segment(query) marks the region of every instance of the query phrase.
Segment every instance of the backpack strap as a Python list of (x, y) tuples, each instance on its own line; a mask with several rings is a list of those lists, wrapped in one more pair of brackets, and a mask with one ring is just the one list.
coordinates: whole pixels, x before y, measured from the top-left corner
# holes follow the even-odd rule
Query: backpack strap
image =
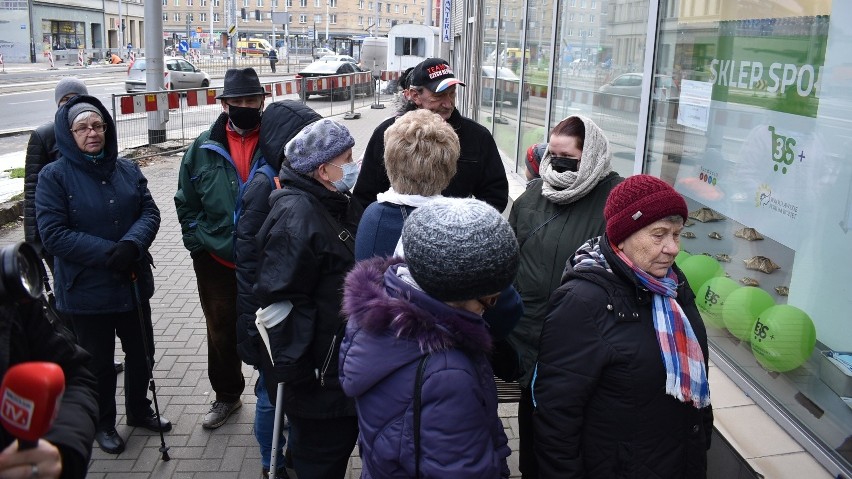
[(238, 195), (234, 213), (234, 231), (236, 231), (238, 222), (242, 212), (243, 204), (242, 198), (248, 186), (256, 175), (260, 173), (267, 177), (273, 190), (279, 189), (281, 188), (280, 181), (274, 169), (261, 157), (258, 161), (260, 164), (255, 165), (255, 168), (250, 172), (248, 180), (239, 187)]
[(414, 441), (415, 463), (415, 478), (420, 479), (420, 456), (421, 458), (420, 443), (421, 403), (423, 379), (426, 364), (430, 355), (425, 355), (420, 358), (417, 370), (414, 393), (414, 412), (413, 425)]
[(264, 174), (269, 180), (273, 189), (280, 189), (280, 181), (277, 174), (269, 163), (265, 163), (259, 168), (258, 168), (257, 172)]

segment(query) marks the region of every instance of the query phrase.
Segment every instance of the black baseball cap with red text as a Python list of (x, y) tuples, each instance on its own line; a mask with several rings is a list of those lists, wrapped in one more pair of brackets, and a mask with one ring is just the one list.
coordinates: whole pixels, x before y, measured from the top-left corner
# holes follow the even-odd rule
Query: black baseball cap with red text
[(466, 86), (461, 80), (457, 79), (449, 65), (445, 60), (438, 58), (430, 58), (425, 60), (416, 66), (411, 73), (411, 78), (410, 85), (413, 87), (424, 87), (435, 93), (440, 93), (454, 85)]

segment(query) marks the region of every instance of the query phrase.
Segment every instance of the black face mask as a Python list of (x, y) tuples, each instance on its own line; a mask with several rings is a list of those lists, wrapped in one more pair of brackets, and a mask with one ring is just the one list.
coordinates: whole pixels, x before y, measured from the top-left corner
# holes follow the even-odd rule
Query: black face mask
[(228, 105), (228, 114), (233, 125), (242, 130), (251, 130), (255, 128), (260, 124), (261, 116), (261, 111), (257, 108)]
[(576, 172), (578, 171), (579, 163), (579, 158), (567, 157), (551, 156), (551, 164), (555, 170), (559, 173), (566, 172), (564, 171)]

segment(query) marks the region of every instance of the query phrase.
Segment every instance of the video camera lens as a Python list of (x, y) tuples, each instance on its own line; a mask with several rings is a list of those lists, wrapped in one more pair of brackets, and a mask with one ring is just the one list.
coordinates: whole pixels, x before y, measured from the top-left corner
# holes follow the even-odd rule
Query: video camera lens
[(0, 302), (5, 303), (12, 301), (18, 302), (41, 298), (44, 286), (44, 268), (40, 258), (32, 246), (24, 242), (20, 242), (0, 248)]

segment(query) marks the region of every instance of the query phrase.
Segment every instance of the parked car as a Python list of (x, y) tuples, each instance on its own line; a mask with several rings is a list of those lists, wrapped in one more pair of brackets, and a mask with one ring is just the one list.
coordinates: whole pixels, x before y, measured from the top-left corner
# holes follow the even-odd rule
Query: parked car
[[(608, 96), (619, 96), (640, 97), (643, 73), (625, 73), (615, 78), (610, 82), (603, 85), (599, 88), (599, 92)], [(654, 77), (654, 85), (652, 85), (655, 99), (667, 100), (679, 98), (679, 92), (672, 77), (668, 75), (656, 74)]]
[[(508, 101), (511, 105), (516, 106), (518, 102), (519, 96), (518, 92), (521, 82), (519, 77), (507, 67), (498, 67), (496, 74), (496, 101), (501, 102)], [(484, 104), (493, 101), (495, 88), (484, 83), (482, 89), (481, 99)], [(487, 78), (491, 79), (495, 79), (495, 68), (492, 66), (483, 66), (481, 70), (483, 79)], [(528, 100), (530, 95), (529, 87), (524, 87), (523, 100)]]
[[(346, 61), (315, 61), (296, 74), (296, 79), (307, 78), (313, 78), (356, 73), (365, 71), (353, 63)], [(316, 90), (309, 92), (302, 90), (300, 94), (303, 100), (307, 100), (311, 95), (329, 95), (343, 99), (350, 99), (350, 91), (349, 87), (341, 87), (332, 89)], [(365, 83), (354, 84), (354, 94), (374, 95), (374, 82), (370, 81)]]
[[(164, 58), (165, 69), (169, 72), (168, 79), (170, 90), (208, 87), (210, 83), (209, 75), (189, 62), (181, 58), (173, 57), (168, 57)], [(125, 88), (128, 93), (150, 91), (146, 85), (146, 58), (135, 59), (135, 61), (128, 71), (128, 76), (125, 82)]]
[(346, 61), (357, 64), (359, 62), (352, 57), (347, 55), (326, 55), (319, 58), (318, 61), (323, 61), (327, 62), (332, 61)]
[(320, 48), (315, 48), (313, 51), (313, 57), (314, 59), (318, 59), (326, 55), (335, 55), (335, 52), (329, 48), (319, 47)]

